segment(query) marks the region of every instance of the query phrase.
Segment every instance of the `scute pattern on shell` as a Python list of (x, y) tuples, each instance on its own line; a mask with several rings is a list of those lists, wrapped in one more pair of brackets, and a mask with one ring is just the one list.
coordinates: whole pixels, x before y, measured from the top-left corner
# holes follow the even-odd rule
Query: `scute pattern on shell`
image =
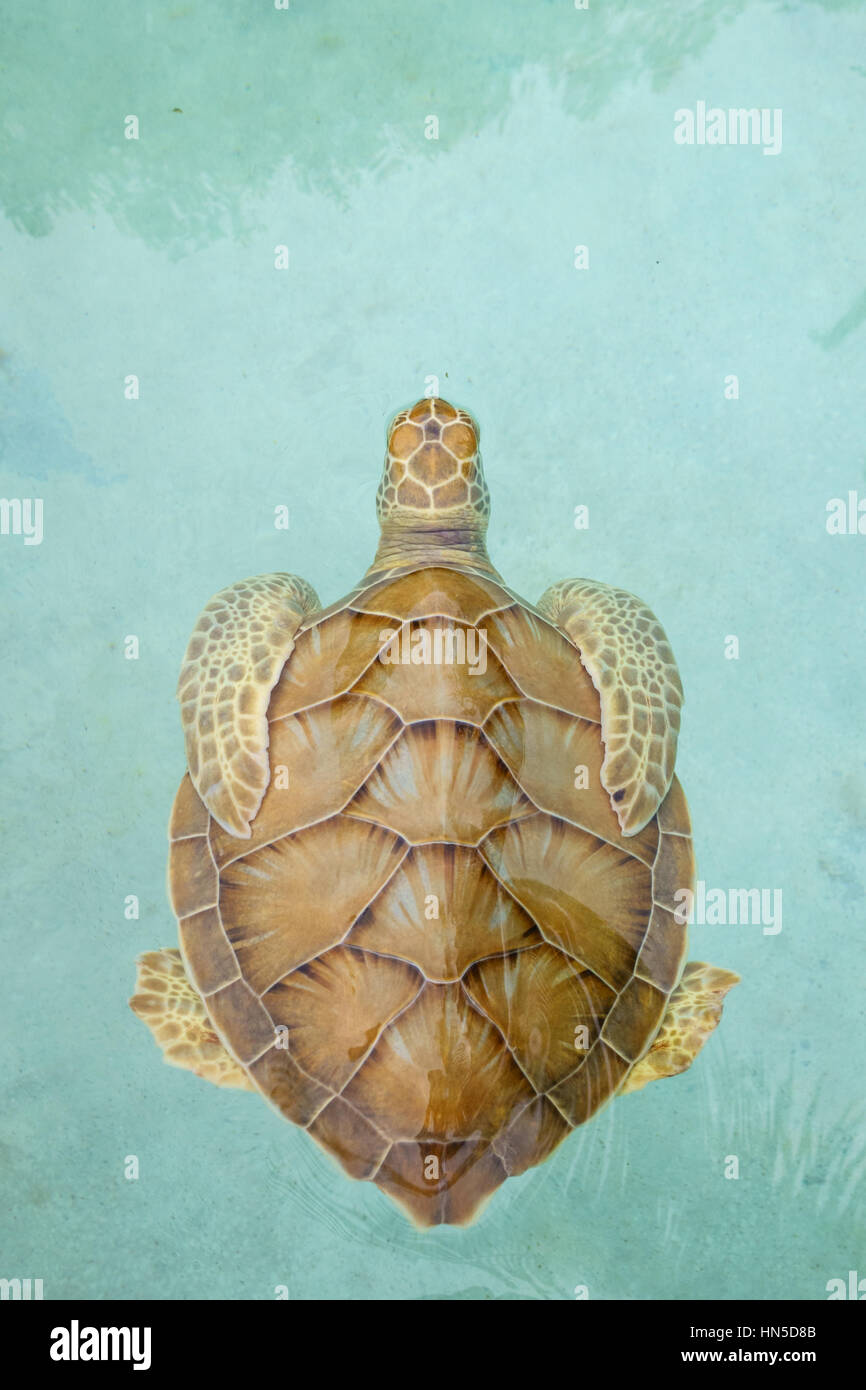
[[(438, 566), (379, 580), (305, 622), (270, 700), (270, 781), (248, 841), (230, 835), (209, 817), (187, 776), (180, 788), (172, 821), (170, 878), (185, 964), (220, 1038), (267, 1100), (332, 1153), (351, 1177), (374, 1181), (421, 1225), (468, 1222), (498, 1185), (541, 1161), (619, 1088), (652, 1041), (683, 965), (687, 929), (674, 918), (676, 888), (692, 886), (689, 812), (676, 778), (658, 814), (637, 836), (624, 836), (601, 780), (603, 757), (598, 696), (574, 646), (549, 621), (493, 580)], [(436, 624), (463, 632), (468, 652), (484, 652), (485, 664), (420, 662)]]

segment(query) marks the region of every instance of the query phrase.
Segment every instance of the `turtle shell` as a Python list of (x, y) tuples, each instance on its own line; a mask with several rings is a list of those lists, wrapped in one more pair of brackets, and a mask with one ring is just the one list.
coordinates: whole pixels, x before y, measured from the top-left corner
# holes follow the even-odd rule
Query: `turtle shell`
[(498, 1184), (540, 1162), (614, 1093), (654, 1039), (685, 959), (686, 927), (675, 920), (673, 892), (694, 882), (686, 798), (675, 778), (657, 816), (639, 834), (624, 838), (601, 781), (600, 702), (575, 646), (534, 608), (489, 577), (441, 566), (394, 574), (365, 586), (305, 624), (268, 705), (271, 780), (247, 840), (235, 839), (212, 819), (186, 776), (171, 814), (169, 879), (184, 961), (219, 1036), (269, 1103), (315, 1138), (354, 1178), (374, 1181), (421, 1225), (466, 1223)]

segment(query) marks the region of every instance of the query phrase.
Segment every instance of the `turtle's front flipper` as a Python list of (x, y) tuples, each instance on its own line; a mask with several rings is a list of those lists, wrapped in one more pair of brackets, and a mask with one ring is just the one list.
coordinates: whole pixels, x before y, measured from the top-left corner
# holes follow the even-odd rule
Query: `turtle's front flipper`
[(321, 607), (314, 589), (302, 579), (290, 574), (275, 573), (242, 581), (219, 592), (206, 605), (190, 638), (178, 684), (190, 777), (204, 804), (223, 828), (239, 838), (250, 838), (250, 823), (261, 803), (269, 779), (267, 710), (272, 689), (294, 647), (295, 636), (302, 621)]
[(648, 1053), (633, 1067), (622, 1089), (622, 1094), (640, 1089), (654, 1079), (677, 1074), (687, 1069), (721, 1019), (724, 996), (741, 978), (732, 972), (699, 962), (691, 962), (686, 965), (680, 982), (670, 997), (660, 1030)]
[(220, 1086), (255, 1089), (242, 1066), (229, 1054), (213, 1030), (200, 997), (188, 980), (179, 951), (175, 949), (164, 949), (139, 956), (135, 994), (130, 1001), (131, 1008), (149, 1027), (162, 1051), (166, 1062), (185, 1068)]
[(670, 786), (673, 777), (683, 692), (673, 653), (658, 619), (642, 601), (626, 591), (583, 579), (565, 580), (549, 588), (538, 602), (539, 610), (561, 628), (575, 645), (600, 697), (602, 738), (606, 752), (600, 775), (624, 835), (637, 834), (656, 813)]

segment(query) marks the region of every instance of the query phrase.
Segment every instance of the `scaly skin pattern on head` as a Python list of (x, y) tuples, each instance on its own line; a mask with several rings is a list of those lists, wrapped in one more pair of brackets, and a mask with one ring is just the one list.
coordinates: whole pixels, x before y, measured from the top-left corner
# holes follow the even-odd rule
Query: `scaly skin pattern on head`
[(368, 576), (408, 564), (428, 565), (440, 562), (496, 573), (487, 556), (485, 538), (490, 512), (490, 503), (479, 451), (479, 429), (471, 415), (436, 397), (419, 400), (412, 408), (399, 412), (391, 422), (384, 468), (377, 495), (377, 514), (381, 529), (380, 545)]

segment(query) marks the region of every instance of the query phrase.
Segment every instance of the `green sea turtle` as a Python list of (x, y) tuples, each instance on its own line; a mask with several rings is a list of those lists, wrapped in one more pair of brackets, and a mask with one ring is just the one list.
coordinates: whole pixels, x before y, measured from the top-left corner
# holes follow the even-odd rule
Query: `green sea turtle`
[(686, 934), (676, 890), (694, 886), (689, 809), (674, 770), (682, 691), (671, 648), (654, 614), (629, 592), (581, 579), (557, 583), (534, 606), (509, 589), (488, 559), (485, 543), (489, 505), (473, 418), (439, 399), (425, 399), (393, 419), (377, 506), (382, 535), (374, 562), (352, 593), (325, 609), (308, 583), (290, 574), (269, 574), (225, 588), (206, 605), (190, 640), (178, 685), (188, 766), (171, 815), (169, 881), (181, 946), (142, 955), (133, 1009), (149, 1024), (168, 1061), (221, 1085), (256, 1089), (284, 1116), (304, 1128), (355, 1178), (373, 1181), (420, 1225), (468, 1222), (498, 1185), (541, 1161), (610, 1097), (687, 1068), (716, 1024), (735, 974), (700, 963), (685, 964)]

